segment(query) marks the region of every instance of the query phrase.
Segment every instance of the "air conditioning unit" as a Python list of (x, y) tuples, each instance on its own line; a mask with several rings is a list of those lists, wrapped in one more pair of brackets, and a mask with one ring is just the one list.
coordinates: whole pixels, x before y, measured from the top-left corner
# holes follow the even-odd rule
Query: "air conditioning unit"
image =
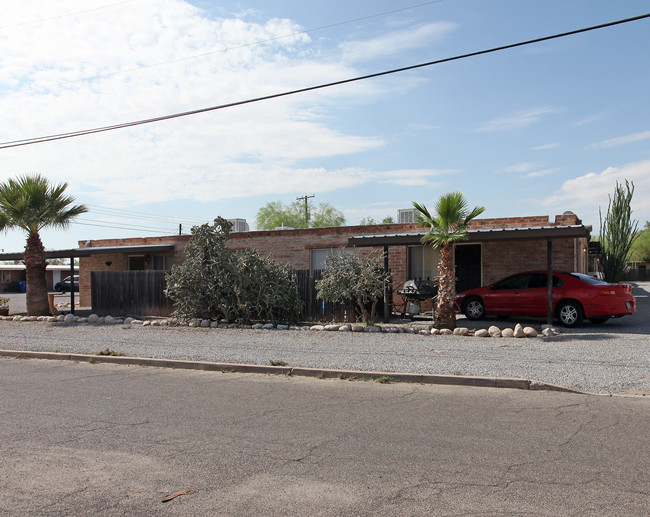
[(415, 208), (410, 208), (408, 209), (398, 209), (397, 222), (401, 224), (410, 223), (416, 223), (415, 214)]
[(228, 219), (228, 220), (232, 225), (232, 232), (248, 232), (249, 230), (249, 226), (245, 219), (239, 218), (236, 218), (232, 219)]

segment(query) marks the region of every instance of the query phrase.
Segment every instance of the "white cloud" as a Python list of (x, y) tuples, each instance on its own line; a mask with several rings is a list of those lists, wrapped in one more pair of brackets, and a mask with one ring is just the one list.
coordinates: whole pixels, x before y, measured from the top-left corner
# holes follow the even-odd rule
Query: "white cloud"
[(548, 150), (556, 148), (561, 144), (558, 143), (547, 143), (549, 144), (544, 144), (539, 146), (533, 147), (532, 150), (537, 150), (539, 151), (544, 150)]
[[(254, 23), (233, 17), (209, 18), (202, 11), (181, 0), (147, 0), (41, 22), (29, 27), (11, 27), (0, 31), (0, 112), (3, 118), (0, 142), (108, 125), (242, 100), (360, 75), (354, 67), (320, 54), (306, 34), (288, 38), (280, 37), (302, 29), (286, 18)], [(331, 170), (317, 165), (319, 160), (371, 151), (386, 145), (382, 139), (327, 127), (330, 108), (356, 104), (403, 86), (403, 81), (377, 82), (368, 81), (134, 128), (2, 151), (3, 164), (0, 180), (28, 171), (41, 171), (54, 181), (69, 181), (71, 194), (99, 202), (122, 206), (178, 199), (204, 201), (301, 191), (323, 192), (376, 181), (379, 177), (371, 171), (344, 167)], [(449, 24), (429, 24), (348, 46), (349, 57), (420, 47), (452, 30)], [(33, 1), (28, 9), (44, 18), (105, 5), (98, 0)], [(433, 171), (393, 171), (379, 174), (380, 181), (403, 185), (428, 185)], [(26, 22), (23, 2), (11, 2), (3, 8), (3, 26)], [(168, 61), (173, 63), (125, 73), (121, 71)]]
[(536, 178), (545, 176), (553, 173), (557, 171), (559, 169), (555, 168), (550, 168), (552, 169), (547, 169), (532, 171), (526, 174), (525, 177), (528, 178)]
[(626, 179), (634, 183), (635, 189), (632, 204), (634, 212), (633, 217), (644, 221), (650, 219), (650, 205), (646, 202), (650, 197), (650, 160), (626, 164), (619, 167), (610, 167), (599, 173), (592, 172), (579, 177), (567, 180), (562, 185), (554, 194), (541, 203), (545, 206), (553, 206), (560, 213), (566, 210), (571, 210), (580, 215), (589, 224), (598, 225), (598, 208), (602, 208), (603, 214), (607, 210), (608, 200), (615, 190), (616, 182), (623, 185)]
[(624, 136), (606, 140), (593, 144), (589, 147), (598, 148), (607, 148), (620, 145), (647, 140), (650, 139), (650, 131), (646, 131), (644, 132), (640, 132)]
[(511, 166), (505, 167), (502, 171), (509, 173), (523, 173), (527, 172), (536, 167), (535, 163), (523, 162)]
[(445, 22), (437, 22), (422, 25), (418, 27), (393, 31), (379, 37), (369, 40), (343, 42), (340, 46), (344, 62), (366, 62), (372, 59), (384, 59), (388, 56), (394, 55), (409, 49), (425, 47), (445, 37), (456, 28), (456, 24)]
[(380, 173), (376, 173), (375, 176), (381, 183), (392, 184), (402, 186), (411, 186), (415, 187), (434, 186), (442, 183), (431, 180), (436, 177), (454, 174), (458, 172), (457, 170), (433, 170), (425, 169), (421, 170), (417, 169), (415, 170), (396, 170)]
[(476, 131), (479, 132), (495, 132), (515, 130), (524, 128), (540, 121), (546, 116), (558, 112), (558, 108), (548, 107), (539, 107), (520, 111), (504, 116), (493, 119), (481, 125)]

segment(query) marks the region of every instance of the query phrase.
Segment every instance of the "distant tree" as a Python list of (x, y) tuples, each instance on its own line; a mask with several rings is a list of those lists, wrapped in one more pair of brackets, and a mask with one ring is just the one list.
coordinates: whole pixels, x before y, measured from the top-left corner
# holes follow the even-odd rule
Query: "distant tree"
[(0, 231), (15, 228), (23, 229), (27, 234), (24, 260), (26, 267), (26, 277), (27, 283), (26, 304), (28, 316), (49, 315), (49, 307), (45, 272), (46, 268), (45, 250), (39, 232), (47, 227), (65, 229), (75, 217), (88, 211), (84, 205), (73, 205), (75, 198), (64, 195), (68, 183), (52, 185), (41, 174), (22, 176), (16, 179), (9, 179), (6, 183), (0, 184)]
[[(367, 217), (362, 218), (359, 224), (362, 225), (373, 225), (380, 224), (379, 221), (376, 220), (372, 217), (369, 216)], [(393, 224), (394, 222), (393, 218), (389, 216), (382, 218), (381, 224), (389, 224)]]
[(439, 328), (447, 328), (451, 330), (456, 329), (455, 300), (455, 272), (453, 256), (453, 246), (455, 242), (467, 239), (467, 230), (470, 222), (484, 211), (484, 207), (476, 207), (470, 211), (463, 195), (459, 192), (452, 192), (440, 197), (435, 206), (435, 211), (432, 215), (425, 206), (413, 201), (413, 206), (417, 209), (417, 221), (429, 230), (422, 239), (422, 244), (428, 244), (435, 248), (440, 248), (440, 254), (437, 303), (436, 301), (434, 327)]
[(258, 230), (272, 230), (281, 226), (296, 228), (318, 227), (341, 226), (345, 223), (345, 218), (341, 212), (333, 207), (328, 203), (320, 203), (316, 209), (309, 208), (309, 222), (305, 218), (304, 204), (299, 201), (295, 201), (289, 205), (285, 205), (280, 200), (268, 203), (259, 209), (256, 216), (256, 225)]
[(607, 213), (604, 220), (599, 209), (600, 223), (601, 263), (605, 280), (609, 282), (618, 282), (626, 270), (632, 246), (637, 236), (638, 222), (632, 219), (631, 203), (634, 191), (634, 183), (625, 179), (625, 187), (617, 182), (613, 198), (609, 197)]
[(630, 260), (638, 262), (650, 262), (650, 221), (646, 221), (644, 230), (638, 232), (635, 240), (632, 245)]
[(362, 255), (358, 253), (348, 253), (342, 251), (330, 253), (325, 259), (322, 279), (316, 282), (317, 292), (318, 297), (329, 302), (342, 303), (353, 302), (361, 313), (362, 319), (366, 323), (374, 321), (376, 317), (376, 308), (384, 293), (384, 285), (391, 274), (384, 273), (379, 255)]

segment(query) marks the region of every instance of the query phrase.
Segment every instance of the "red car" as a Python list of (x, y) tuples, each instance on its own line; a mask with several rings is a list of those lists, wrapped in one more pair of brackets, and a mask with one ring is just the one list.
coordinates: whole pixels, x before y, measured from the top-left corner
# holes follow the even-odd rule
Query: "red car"
[[(595, 324), (604, 322), (611, 317), (619, 317), (636, 312), (636, 304), (631, 285), (625, 284), (610, 284), (584, 274), (559, 272), (555, 271), (553, 275), (553, 313), (562, 325), (569, 327), (577, 326), (586, 318)], [(547, 316), (547, 271), (530, 271), (512, 275), (489, 286), (469, 290), (459, 294), (456, 301), (458, 309), (470, 320), (482, 319), (485, 315), (510, 316), (526, 316), (543, 317)]]

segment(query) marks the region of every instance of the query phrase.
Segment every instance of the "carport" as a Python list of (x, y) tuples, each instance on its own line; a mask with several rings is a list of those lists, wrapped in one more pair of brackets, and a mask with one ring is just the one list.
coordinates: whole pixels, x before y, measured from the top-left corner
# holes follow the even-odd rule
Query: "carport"
[[(157, 252), (166, 252), (174, 250), (174, 244), (158, 244), (154, 245), (140, 245), (122, 246), (100, 247), (83, 247), (63, 250), (47, 251), (44, 254), (46, 259), (70, 259), (70, 274), (72, 285), (71, 284), (70, 301), (71, 313), (75, 313), (74, 286), (74, 263), (75, 259), (83, 257), (89, 257), (93, 255), (116, 253), (145, 254)], [(0, 253), (0, 261), (24, 260), (24, 252), (17, 252), (15, 253)]]
[[(467, 231), (468, 240), (461, 241), (462, 244), (469, 243), (500, 242), (504, 243), (522, 241), (546, 241), (546, 250), (547, 254), (546, 267), (548, 274), (548, 322), (552, 325), (552, 282), (553, 260), (553, 241), (560, 239), (576, 239), (576, 246), (580, 245), (577, 239), (584, 238), (588, 242), (593, 227), (581, 224), (563, 225), (504, 228), (484, 228)], [(390, 268), (389, 259), (389, 246), (405, 246), (421, 244), (421, 239), (427, 232), (421, 232), (396, 234), (354, 236), (348, 239), (348, 246), (355, 247), (383, 247), (384, 272), (388, 273)], [(384, 321), (388, 322), (390, 315), (390, 308), (392, 296), (387, 282), (384, 287)], [(581, 255), (581, 251), (587, 254), (586, 245), (584, 250), (577, 249), (577, 255)]]

